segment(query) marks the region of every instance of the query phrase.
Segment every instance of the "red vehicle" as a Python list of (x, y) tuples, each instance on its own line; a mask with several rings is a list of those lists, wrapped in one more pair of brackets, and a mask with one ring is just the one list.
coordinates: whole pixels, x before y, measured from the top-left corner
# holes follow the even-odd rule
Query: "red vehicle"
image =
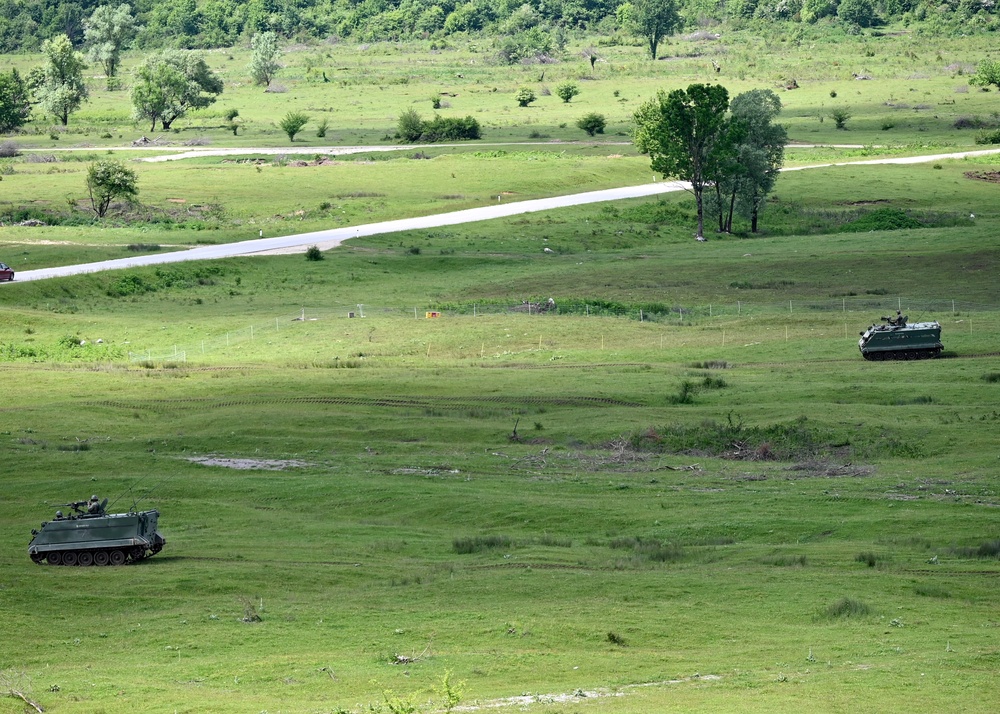
[(5, 264), (0, 262), (0, 280), (13, 281), (14, 279), (14, 270)]

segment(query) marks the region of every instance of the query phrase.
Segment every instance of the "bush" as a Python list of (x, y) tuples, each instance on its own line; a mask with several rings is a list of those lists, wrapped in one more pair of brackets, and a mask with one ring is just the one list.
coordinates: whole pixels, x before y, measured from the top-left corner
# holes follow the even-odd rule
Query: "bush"
[(595, 112), (591, 112), (576, 121), (576, 126), (584, 131), (590, 136), (595, 136), (595, 134), (603, 134), (606, 126), (606, 120), (604, 115)]
[(513, 539), (508, 536), (500, 535), (486, 536), (457, 538), (453, 540), (453, 551), (457, 554), (471, 554), (496, 549), (509, 549), (515, 545)]
[(421, 141), (426, 142), (465, 140), (476, 140), (481, 138), (481, 128), (479, 122), (470, 115), (463, 118), (455, 117), (443, 117), (436, 115), (431, 121), (424, 121), (415, 110), (411, 109), (402, 113), (399, 118), (397, 128), (397, 136), (404, 141), (413, 142)]
[(20, 153), (19, 145), (14, 141), (10, 140), (6, 140), (0, 143), (0, 158), (8, 158), (18, 156)]
[(308, 247), (305, 253), (305, 256), (308, 261), (320, 261), (324, 259), (322, 251), (315, 245)]
[(481, 138), (481, 128), (479, 122), (470, 115), (463, 118), (455, 117), (442, 117), (436, 114), (434, 119), (423, 124), (423, 130), (419, 140), (429, 142), (463, 140), (477, 140)]
[(831, 117), (835, 122), (836, 129), (841, 130), (846, 130), (846, 124), (851, 115), (847, 110), (841, 109), (836, 109), (831, 113)]
[(901, 209), (890, 207), (882, 207), (874, 210), (840, 227), (841, 232), (864, 232), (922, 228), (923, 224), (908, 215)]
[(994, 130), (985, 130), (978, 133), (975, 138), (975, 143), (982, 145), (991, 145), (1000, 144), (1000, 129), (996, 129)]
[(423, 121), (415, 109), (411, 108), (401, 113), (397, 123), (397, 136), (404, 141), (411, 142), (419, 141), (420, 137), (423, 132)]
[(290, 141), (293, 142), (295, 136), (308, 122), (309, 116), (301, 112), (289, 112), (280, 121), (279, 126), (288, 136)]
[(566, 103), (570, 102), (572, 98), (580, 94), (580, 90), (577, 84), (570, 82), (565, 82), (565, 83), (558, 85), (556, 89), (556, 94)]
[(520, 107), (526, 107), (537, 99), (535, 92), (531, 88), (525, 87), (521, 87), (515, 95), (515, 99)]
[(319, 138), (325, 138), (328, 129), (329, 123), (328, 118), (323, 118), (317, 125), (316, 136)]
[(864, 602), (850, 598), (842, 598), (826, 608), (825, 614), (830, 619), (847, 619), (855, 617), (863, 617), (871, 614), (871, 608)]

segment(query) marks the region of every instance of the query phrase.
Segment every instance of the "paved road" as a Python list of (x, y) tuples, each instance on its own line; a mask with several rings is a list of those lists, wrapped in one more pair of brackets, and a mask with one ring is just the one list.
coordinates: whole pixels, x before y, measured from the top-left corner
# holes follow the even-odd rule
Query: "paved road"
[[(602, 190), (548, 198), (505, 203), (421, 217), (395, 220), (272, 238), (256, 238), (240, 242), (221, 245), (201, 246), (187, 250), (27, 271), (16, 273), (19, 282), (160, 264), (266, 254), (301, 253), (314, 244), (323, 250), (328, 250), (351, 238), (409, 230), (435, 228), (592, 203), (643, 197), (689, 189), (685, 182), (665, 181), (650, 184)], [(948, 159), (999, 154), (1000, 149), (981, 150), (922, 156), (867, 160), (798, 167), (786, 170), (802, 170), (845, 165), (899, 164), (927, 163)], [(260, 150), (246, 149), (241, 153), (252, 153)]]

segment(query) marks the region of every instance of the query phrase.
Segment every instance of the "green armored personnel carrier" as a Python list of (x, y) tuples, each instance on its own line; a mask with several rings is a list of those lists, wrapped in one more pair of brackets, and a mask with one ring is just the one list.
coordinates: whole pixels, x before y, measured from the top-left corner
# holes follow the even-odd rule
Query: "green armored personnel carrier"
[(938, 357), (944, 348), (940, 340), (941, 326), (937, 321), (908, 324), (908, 318), (898, 311), (895, 317), (882, 317), (883, 324), (873, 324), (866, 330), (860, 333), (859, 348), (864, 358), (871, 361), (924, 359)]
[(158, 510), (112, 514), (106, 513), (107, 499), (101, 502), (95, 494), (90, 500), (64, 504), (74, 511), (68, 516), (57, 510), (55, 519), (42, 523), (40, 530), (32, 530), (33, 537), (28, 547), (29, 557), (36, 563), (47, 563), (51, 565), (85, 566), (96, 565), (120, 565), (141, 560), (159, 552), (167, 540), (157, 532)]

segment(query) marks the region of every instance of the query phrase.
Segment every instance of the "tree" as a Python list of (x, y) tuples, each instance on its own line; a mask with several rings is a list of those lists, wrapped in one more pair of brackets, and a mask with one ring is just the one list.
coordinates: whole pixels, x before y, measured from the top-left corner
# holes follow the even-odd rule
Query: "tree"
[(252, 55), (251, 60), (247, 67), (255, 84), (267, 86), (271, 81), (281, 66), (278, 62), (281, 53), (277, 34), (269, 31), (254, 35), (251, 41)]
[(667, 178), (671, 177), (690, 182), (696, 203), (698, 220), (697, 240), (704, 241), (703, 193), (706, 186), (714, 182), (724, 146), (727, 132), (725, 114), (728, 104), (728, 92), (722, 85), (692, 84), (685, 90), (675, 90), (667, 94), (660, 90), (655, 98), (643, 104), (634, 114), (635, 125), (634, 142), (637, 149), (650, 155), (652, 169)]
[(16, 69), (12, 69), (9, 73), (0, 73), (0, 133), (7, 133), (17, 130), (28, 121), (31, 111), (29, 92), (26, 82), (20, 76)]
[(161, 122), (164, 130), (168, 130), (175, 120), (185, 115), (188, 110), (206, 107), (213, 103), (224, 88), (223, 82), (215, 75), (202, 58), (194, 54), (178, 50), (164, 50), (148, 57), (136, 70), (131, 95), (134, 117), (151, 121), (151, 131), (155, 130), (157, 121)]
[(59, 35), (43, 43), (42, 50), (47, 61), (41, 68), (41, 74), (35, 93), (37, 99), (44, 110), (61, 121), (63, 126), (68, 125), (69, 115), (77, 110), (88, 96), (88, 92), (83, 76), (83, 71), (87, 66), (82, 55), (74, 50), (68, 35)]
[(979, 64), (976, 73), (968, 82), (974, 86), (978, 86), (986, 88), (992, 85), (1000, 90), (1000, 60), (983, 59)]
[(675, 0), (632, 0), (618, 7), (618, 15), (620, 23), (630, 32), (645, 39), (650, 52), (651, 60), (656, 60), (658, 46), (664, 37), (671, 35), (681, 24), (681, 19), (676, 6)]
[(579, 86), (575, 83), (571, 82), (566, 82), (557, 86), (556, 91), (557, 96), (561, 98), (565, 103), (569, 103), (572, 98), (580, 94)]
[(117, 199), (125, 199), (130, 200), (138, 194), (138, 179), (136, 173), (119, 161), (113, 160), (103, 160), (92, 163), (88, 168), (86, 182), (92, 206), (97, 218), (105, 216), (112, 200)]
[(309, 119), (308, 115), (301, 112), (288, 112), (279, 123), (280, 128), (288, 135), (290, 142), (294, 142), (294, 137), (307, 123)]
[(878, 18), (873, 0), (841, 0), (837, 7), (837, 16), (844, 22), (861, 27), (870, 27), (878, 22)]
[[(731, 233), (734, 209), (738, 207), (751, 219), (751, 232), (757, 233), (759, 214), (767, 195), (773, 188), (783, 163), (787, 133), (784, 127), (773, 123), (782, 109), (781, 99), (772, 90), (756, 89), (737, 95), (730, 103), (728, 169), (717, 183), (720, 212), (720, 229)], [(723, 196), (728, 195), (728, 214), (723, 221)]]
[(422, 119), (415, 109), (411, 108), (402, 112), (399, 117), (397, 127), (397, 134), (403, 141), (414, 142), (419, 140), (423, 131), (424, 123)]
[(585, 115), (576, 122), (577, 127), (585, 131), (590, 136), (595, 136), (595, 134), (603, 134), (606, 126), (606, 119), (604, 115), (593, 112)]
[(108, 82), (109, 89), (114, 85), (112, 79), (117, 75), (122, 51), (129, 47), (139, 29), (128, 5), (123, 3), (116, 8), (110, 5), (102, 5), (96, 8), (92, 15), (85, 23), (85, 39), (90, 44), (89, 59), (103, 66)]
[(528, 87), (521, 87), (515, 95), (515, 99), (520, 107), (526, 107), (531, 103), (535, 101), (537, 97), (532, 89)]

